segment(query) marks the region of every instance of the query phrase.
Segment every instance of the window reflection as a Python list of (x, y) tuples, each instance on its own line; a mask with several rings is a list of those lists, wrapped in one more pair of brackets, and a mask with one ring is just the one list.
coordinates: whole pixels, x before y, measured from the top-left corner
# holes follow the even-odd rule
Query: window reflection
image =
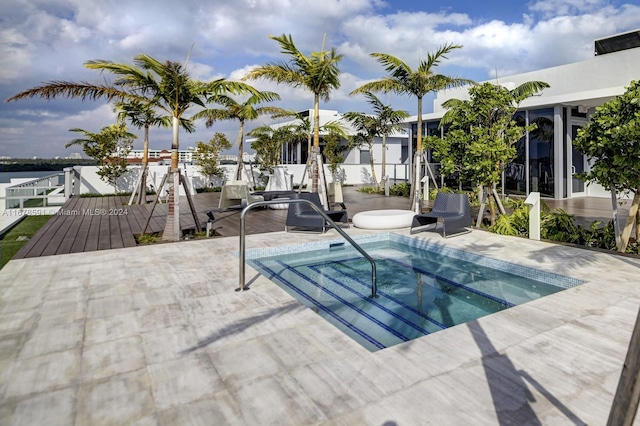
[[(515, 145), (517, 153), (517, 157), (512, 162), (508, 164), (505, 170), (505, 188), (508, 193), (513, 194), (526, 194), (526, 137), (522, 137)], [(519, 126), (524, 127), (526, 123), (524, 111), (519, 111), (514, 115), (514, 119)]]
[(554, 136), (554, 128), (553, 124), (554, 114), (553, 108), (548, 108), (544, 109), (534, 110), (529, 111), (529, 122), (538, 124), (536, 129), (529, 133), (529, 150), (530, 192), (540, 192), (542, 196), (554, 197), (554, 148), (553, 144)]

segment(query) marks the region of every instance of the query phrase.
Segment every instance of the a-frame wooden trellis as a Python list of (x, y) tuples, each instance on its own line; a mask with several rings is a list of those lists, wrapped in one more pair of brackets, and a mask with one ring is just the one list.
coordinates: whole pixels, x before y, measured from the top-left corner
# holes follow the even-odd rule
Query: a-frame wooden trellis
[(158, 189), (152, 206), (142, 231), (142, 235), (145, 234), (156, 206), (157, 206), (160, 197), (164, 186), (167, 182), (169, 177), (172, 177), (171, 182), (174, 186), (174, 191), (169, 195), (173, 194), (174, 198), (174, 208), (178, 213), (174, 218), (173, 228), (175, 233), (176, 227), (178, 232), (180, 231), (179, 218), (179, 188), (181, 184), (183, 186), (194, 221), (196, 233), (199, 230), (200, 226), (196, 210), (194, 206), (190, 191), (185, 178), (181, 173), (179, 168), (175, 170), (169, 170), (164, 176)]

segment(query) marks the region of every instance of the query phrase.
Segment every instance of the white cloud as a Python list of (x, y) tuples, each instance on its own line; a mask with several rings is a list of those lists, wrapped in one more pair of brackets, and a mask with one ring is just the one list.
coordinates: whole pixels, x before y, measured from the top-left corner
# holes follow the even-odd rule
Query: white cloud
[(609, 1), (603, 0), (540, 0), (531, 4), (528, 9), (534, 12), (542, 13), (543, 19), (549, 19), (558, 16), (584, 14), (597, 12), (608, 6)]
[[(640, 27), (640, 5), (602, 0), (541, 0), (522, 5), (504, 1), (505, 7), (522, 9), (522, 20), (503, 19), (499, 9), (491, 19), (475, 17), (472, 12), (450, 13), (451, 8), (440, 10), (426, 2), (415, 7), (424, 11), (410, 13), (393, 10), (393, 1), (369, 0), (237, 0), (184, 0), (178, 3), (172, 0), (4, 0), (0, 4), (0, 96), (4, 99), (20, 91), (54, 79), (99, 81), (102, 77), (94, 71), (85, 69), (82, 64), (89, 59), (104, 59), (128, 63), (139, 53), (146, 53), (158, 59), (184, 62), (193, 46), (188, 67), (191, 76), (206, 81), (223, 76), (237, 81), (255, 64), (284, 59), (277, 44), (268, 35), (291, 34), (298, 48), (305, 53), (320, 50), (326, 34), (326, 49), (335, 45), (344, 57), (341, 67), (342, 86), (323, 107), (342, 110), (366, 108), (362, 100), (347, 95), (363, 81), (384, 76), (384, 69), (369, 56), (372, 51), (390, 53), (415, 66), (420, 59), (447, 42), (465, 46), (451, 53), (437, 71), (478, 80), (511, 74), (583, 60), (593, 55), (593, 39)], [(0, 105), (0, 149), (1, 153), (22, 149), (31, 143), (37, 149), (48, 149), (50, 155), (65, 154), (55, 151), (71, 126), (97, 130), (108, 118), (95, 104), (63, 101), (47, 103), (38, 99)], [(278, 106), (302, 110), (313, 106), (309, 91), (263, 81), (253, 81), (257, 89), (276, 91), (283, 97)], [(402, 108), (415, 113), (414, 101), (406, 97), (392, 98)], [(201, 134), (185, 135), (183, 140), (209, 140), (210, 129)], [(235, 127), (226, 122), (219, 127), (235, 132)], [(59, 126), (48, 119), (55, 116), (60, 122)], [(43, 144), (42, 137), (54, 142)]]

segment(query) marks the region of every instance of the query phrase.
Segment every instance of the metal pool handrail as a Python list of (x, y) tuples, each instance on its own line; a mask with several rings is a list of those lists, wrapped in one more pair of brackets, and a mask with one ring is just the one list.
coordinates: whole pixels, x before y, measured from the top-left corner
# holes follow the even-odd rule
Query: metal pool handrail
[(248, 211), (256, 207), (272, 205), (273, 204), (284, 204), (303, 203), (310, 206), (324, 218), (326, 222), (332, 227), (357, 250), (370, 262), (372, 271), (372, 291), (371, 298), (377, 298), (376, 265), (374, 259), (369, 255), (350, 237), (326, 215), (322, 209), (309, 200), (303, 199), (280, 199), (278, 200), (262, 201), (254, 202), (243, 209), (240, 216), (240, 242), (239, 255), (240, 259), (239, 276), (239, 287), (235, 291), (245, 291), (245, 216)]

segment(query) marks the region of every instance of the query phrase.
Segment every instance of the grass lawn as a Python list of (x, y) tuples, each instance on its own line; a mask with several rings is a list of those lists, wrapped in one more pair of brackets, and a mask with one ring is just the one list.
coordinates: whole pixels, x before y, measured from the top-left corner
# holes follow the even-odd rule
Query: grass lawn
[(40, 216), (29, 216), (24, 219), (6, 234), (4, 236), (0, 242), (0, 270), (28, 241), (17, 241), (18, 237), (23, 236), (30, 238), (51, 218), (51, 215), (42, 215)]

